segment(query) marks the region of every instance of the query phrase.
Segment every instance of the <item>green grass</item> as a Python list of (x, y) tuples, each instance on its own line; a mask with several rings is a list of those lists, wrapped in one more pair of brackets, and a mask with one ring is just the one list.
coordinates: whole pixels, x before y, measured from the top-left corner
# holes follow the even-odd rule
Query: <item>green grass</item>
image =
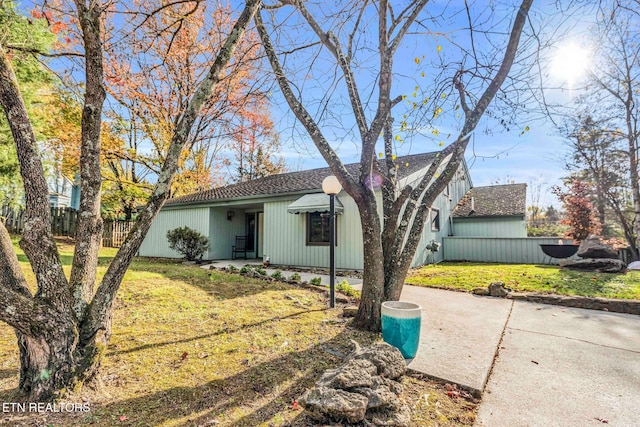
[[(379, 335), (354, 330), (340, 315), (341, 309), (328, 309), (326, 295), (276, 282), (269, 282), (203, 269), (176, 261), (141, 259), (135, 260), (125, 277), (114, 306), (113, 335), (99, 374), (100, 387), (86, 386), (79, 396), (69, 396), (68, 402), (90, 402), (90, 412), (73, 414), (2, 414), (0, 425), (103, 426), (197, 426), (201, 425), (240, 426), (304, 426), (315, 424), (291, 403), (314, 383), (325, 369), (337, 366), (351, 349), (353, 339), (364, 345), (379, 340)], [(440, 383), (409, 376), (403, 379), (406, 403), (414, 409), (412, 425), (472, 425), (474, 420), (475, 405), (463, 399), (450, 399)], [(18, 352), (14, 330), (0, 322), (0, 402), (13, 402), (18, 384)], [(67, 244), (60, 244), (61, 256), (68, 274), (73, 248)], [(103, 274), (116, 250), (102, 249), (99, 274)], [(19, 253), (24, 271), (31, 281), (33, 276), (23, 254)]]
[(503, 282), (515, 291), (528, 292), (549, 293), (563, 295), (569, 295), (640, 300), (640, 271), (630, 271), (625, 274), (593, 273), (572, 271), (549, 265), (507, 264), (445, 262), (435, 265), (428, 265), (410, 272), (406, 280), (406, 284), (469, 291), (477, 287), (486, 287), (492, 282), (499, 281)]

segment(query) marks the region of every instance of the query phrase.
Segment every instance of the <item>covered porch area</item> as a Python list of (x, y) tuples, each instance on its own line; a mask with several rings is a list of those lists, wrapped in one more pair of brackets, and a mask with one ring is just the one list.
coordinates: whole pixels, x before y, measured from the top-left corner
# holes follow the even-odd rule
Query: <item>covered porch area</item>
[(258, 259), (262, 262), (264, 243), (264, 203), (245, 203), (243, 204), (228, 204), (224, 206), (215, 206), (210, 208), (209, 229), (209, 259), (216, 260), (229, 260), (237, 258), (239, 262), (245, 263), (249, 260), (254, 260)]

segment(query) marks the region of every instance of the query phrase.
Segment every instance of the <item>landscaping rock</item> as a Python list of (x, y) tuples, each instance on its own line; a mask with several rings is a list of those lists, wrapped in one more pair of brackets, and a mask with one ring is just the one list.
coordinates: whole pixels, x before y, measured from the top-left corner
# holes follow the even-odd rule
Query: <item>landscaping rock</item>
[(377, 388), (378, 386), (383, 385), (387, 386), (391, 391), (397, 395), (401, 395), (403, 392), (403, 387), (399, 382), (386, 378), (379, 376), (373, 377), (373, 388)]
[(336, 302), (344, 304), (349, 303), (351, 302), (350, 298), (346, 296), (340, 294), (336, 294), (335, 297)]
[(358, 307), (356, 306), (349, 306), (343, 308), (343, 312), (342, 316), (345, 317), (355, 317), (357, 313), (358, 309)]
[(318, 420), (324, 420), (327, 416), (339, 421), (344, 420), (350, 423), (356, 423), (364, 420), (367, 408), (368, 399), (362, 395), (341, 390), (324, 387), (318, 387), (308, 391), (298, 400), (299, 404), (307, 410), (312, 417)]
[(400, 408), (400, 410), (378, 414), (372, 417), (372, 423), (376, 426), (384, 426), (405, 427), (409, 427), (411, 420), (411, 412), (408, 406), (405, 405)]
[(360, 359), (349, 359), (346, 363), (335, 369), (330, 369), (325, 372), (317, 383), (317, 387), (325, 387), (336, 388), (346, 390), (359, 387), (371, 387), (373, 384), (373, 377), (377, 372), (376, 366), (368, 360)]
[(589, 259), (571, 260), (562, 260), (558, 263), (561, 267), (570, 269), (608, 273), (616, 273), (625, 271), (626, 266), (624, 262), (618, 259), (612, 259), (602, 258), (598, 259), (588, 258)]
[(356, 349), (340, 367), (326, 371), (316, 383), (316, 387), (306, 392), (298, 401), (303, 408), (309, 412), (312, 417), (320, 421), (329, 419), (340, 422), (356, 423), (365, 421), (365, 425), (396, 426), (408, 426), (410, 422), (410, 410), (402, 405), (399, 397), (402, 392), (402, 385), (390, 378), (398, 378), (406, 372), (406, 364), (399, 350), (385, 343), (378, 343), (362, 349), (356, 342)]
[(490, 294), (490, 292), (488, 288), (482, 287), (477, 287), (472, 290), (472, 293), (476, 295), (487, 296), (491, 295)]
[(400, 401), (397, 395), (385, 384), (379, 382), (375, 387), (367, 388), (360, 388), (354, 389), (354, 391), (365, 396), (368, 400), (367, 409), (377, 409), (382, 408), (395, 410), (400, 408)]
[(581, 243), (578, 249), (577, 254), (578, 257), (588, 259), (618, 259), (618, 253), (614, 248), (608, 245), (601, 243), (599, 237), (591, 235)]
[(355, 359), (365, 359), (370, 361), (377, 367), (378, 375), (391, 379), (395, 379), (400, 377), (406, 373), (406, 363), (400, 351), (396, 348), (384, 342), (380, 342), (369, 347), (361, 348), (356, 348), (351, 357)]
[(488, 286), (489, 295), (495, 297), (505, 298), (508, 296), (510, 289), (506, 288), (506, 285), (502, 282), (493, 282)]

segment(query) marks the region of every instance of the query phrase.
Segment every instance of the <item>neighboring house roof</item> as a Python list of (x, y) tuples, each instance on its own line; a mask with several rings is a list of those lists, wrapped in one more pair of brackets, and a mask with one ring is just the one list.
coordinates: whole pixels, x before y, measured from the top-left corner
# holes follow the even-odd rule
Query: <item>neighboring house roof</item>
[(499, 185), (479, 187), (475, 187), (469, 190), (466, 194), (458, 203), (454, 209), (452, 216), (456, 218), (484, 217), (499, 216), (524, 216), (526, 212), (526, 184), (507, 184), (505, 185)]
[[(166, 205), (195, 203), (262, 196), (304, 192), (317, 190), (321, 189), (323, 179), (333, 174), (329, 167), (296, 172), (292, 172), (273, 175), (249, 181), (216, 188), (171, 199), (167, 201)], [(399, 157), (395, 160), (399, 166), (399, 179), (405, 178), (430, 164), (436, 153), (434, 152)], [(359, 163), (344, 165), (352, 175), (356, 176)], [(380, 161), (381, 170), (386, 168), (385, 161)]]

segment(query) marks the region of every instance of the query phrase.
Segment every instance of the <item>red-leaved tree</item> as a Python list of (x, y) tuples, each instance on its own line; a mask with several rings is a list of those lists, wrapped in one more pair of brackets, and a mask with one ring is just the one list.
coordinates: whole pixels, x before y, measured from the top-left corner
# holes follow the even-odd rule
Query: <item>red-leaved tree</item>
[(558, 186), (556, 186), (551, 190), (558, 198), (562, 202), (565, 213), (561, 222), (571, 228), (565, 234), (567, 238), (573, 239), (579, 242), (585, 239), (592, 234), (598, 235), (601, 229), (601, 225), (596, 215), (597, 211), (591, 201), (593, 191), (588, 184), (583, 181), (577, 179), (573, 179), (566, 183), (567, 189), (565, 190)]

